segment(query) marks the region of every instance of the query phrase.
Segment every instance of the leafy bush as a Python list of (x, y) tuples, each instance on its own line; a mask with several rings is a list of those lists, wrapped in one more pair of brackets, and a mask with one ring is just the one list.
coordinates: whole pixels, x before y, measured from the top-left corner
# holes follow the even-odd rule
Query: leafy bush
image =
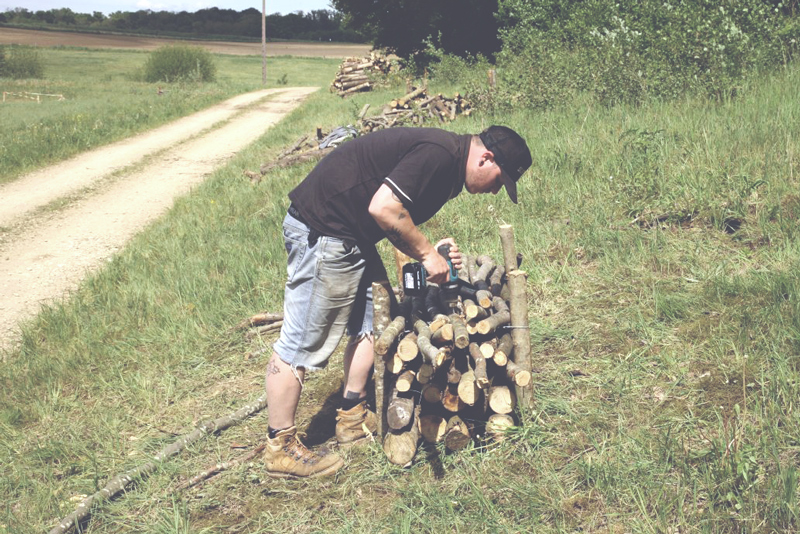
[(0, 52), (0, 76), (17, 79), (34, 78), (42, 78), (44, 75), (44, 66), (40, 54), (36, 49), (31, 47), (16, 46), (7, 48), (6, 53)]
[(216, 66), (210, 53), (202, 48), (184, 45), (166, 45), (152, 52), (148, 58), (144, 68), (145, 81), (152, 83), (159, 82), (164, 82), (168, 83), (185, 81), (200, 82), (207, 82), (214, 81), (216, 74)]
[(558, 0), (543, 0), (535, 3), (524, 0), (500, 0), (498, 18), (502, 24), (503, 49), (497, 58), (498, 68), (505, 72), (506, 91), (516, 93), (534, 107), (548, 107), (560, 102), (574, 89), (590, 90), (602, 103), (611, 105), (622, 102), (637, 103), (648, 97), (676, 97), (691, 91), (721, 97), (735, 93), (740, 80), (765, 68), (787, 61), (796, 45), (792, 41), (798, 25), (784, 22), (791, 19), (781, 11), (783, 5), (759, 0), (732, 0), (723, 4), (706, 0), (622, 0), (618, 2)]

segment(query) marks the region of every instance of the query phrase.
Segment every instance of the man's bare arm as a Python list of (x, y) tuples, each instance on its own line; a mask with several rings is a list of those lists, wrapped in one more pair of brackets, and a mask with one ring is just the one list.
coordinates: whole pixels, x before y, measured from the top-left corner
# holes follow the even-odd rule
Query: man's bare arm
[(446, 280), (448, 269), (447, 264), (424, 235), (415, 225), (408, 211), (388, 186), (383, 184), (372, 198), (369, 208), (369, 212), (386, 234), (388, 238), (398, 250), (417, 260), (422, 262), (429, 275), (429, 280), (440, 283)]

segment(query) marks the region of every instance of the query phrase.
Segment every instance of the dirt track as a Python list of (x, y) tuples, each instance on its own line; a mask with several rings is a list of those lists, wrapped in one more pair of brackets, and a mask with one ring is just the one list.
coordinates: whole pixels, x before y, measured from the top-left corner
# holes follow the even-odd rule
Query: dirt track
[[(0, 359), (18, 336), (18, 322), (34, 315), (42, 303), (51, 302), (77, 286), (86, 273), (101, 266), (133, 236), (168, 209), (176, 198), (204, 180), (215, 169), (256, 139), (317, 88), (287, 88), (262, 90), (239, 96), (200, 112), (138, 136), (83, 154), (60, 164), (46, 168), (0, 187), (0, 226), (12, 228), (0, 243)], [(37, 209), (78, 193), (81, 199), (54, 213)], [(115, 172), (114, 179), (104, 183)]]
[[(43, 31), (2, 28), (0, 32), (0, 44), (20, 44), (46, 47), (61, 46), (113, 49), (130, 49), (153, 50), (166, 44), (179, 41), (159, 38)], [(341, 58), (353, 56), (363, 56), (369, 53), (371, 46), (362, 44), (347, 44), (288, 42), (267, 42), (267, 56), (289, 55), (294, 56)], [(236, 55), (261, 55), (262, 48), (261, 43), (242, 43), (215, 41), (191, 41), (192, 44), (196, 44), (216, 53)]]

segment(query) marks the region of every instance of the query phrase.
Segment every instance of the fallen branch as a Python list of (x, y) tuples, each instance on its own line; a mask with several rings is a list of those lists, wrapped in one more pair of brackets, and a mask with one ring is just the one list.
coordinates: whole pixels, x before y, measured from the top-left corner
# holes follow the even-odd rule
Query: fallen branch
[(183, 436), (176, 441), (164, 448), (154, 456), (152, 461), (129, 470), (111, 479), (104, 488), (83, 500), (74, 512), (59, 521), (58, 525), (51, 530), (49, 534), (64, 534), (72, 530), (81, 521), (88, 517), (95, 501), (108, 500), (122, 491), (135, 480), (143, 478), (155, 470), (161, 462), (183, 450), (187, 446), (199, 440), (209, 434), (218, 432), (260, 411), (266, 407), (266, 393), (252, 403), (244, 406), (233, 413), (203, 424), (190, 433)]
[(190, 479), (176, 488), (179, 491), (187, 489), (196, 485), (226, 470), (228, 470), (254, 458), (265, 449), (266, 444), (262, 443), (251, 451), (231, 461), (218, 463), (208, 468)]

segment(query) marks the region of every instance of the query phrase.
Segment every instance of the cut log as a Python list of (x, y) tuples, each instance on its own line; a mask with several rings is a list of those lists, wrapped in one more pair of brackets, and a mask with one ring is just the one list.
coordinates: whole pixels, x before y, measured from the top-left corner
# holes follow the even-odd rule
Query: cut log
[(495, 413), (506, 414), (512, 413), (516, 405), (516, 397), (513, 391), (507, 386), (502, 385), (500, 386), (495, 386), (490, 388), (488, 398), (490, 407)]
[(456, 348), (463, 349), (469, 345), (469, 334), (467, 330), (466, 324), (463, 318), (455, 314), (451, 314), (449, 317), (453, 326), (454, 334), (454, 344)]
[[(517, 387), (524, 388), (530, 385), (532, 376), (530, 371), (524, 369), (513, 361), (509, 360), (506, 365), (506, 374), (514, 383)], [(518, 392), (518, 397), (522, 398)]]
[[(514, 350), (514, 361), (521, 369), (530, 373), (531, 369), (530, 346), (530, 334), (527, 315), (528, 311), (526, 288), (526, 272), (519, 270), (512, 270), (507, 273), (508, 285), (511, 291), (510, 312)], [(517, 392), (522, 408), (533, 409), (533, 393), (530, 387), (517, 383)]]
[(455, 415), (448, 420), (445, 430), (444, 442), (447, 449), (452, 451), (461, 450), (469, 444), (472, 438), (472, 426), (469, 425), (458, 416)]
[(386, 363), (386, 368), (391, 374), (396, 375), (400, 374), (404, 368), (405, 362), (401, 359), (397, 353), (395, 353), (391, 358), (387, 358)]
[(387, 423), (389, 428), (393, 430), (400, 430), (408, 426), (411, 421), (415, 407), (414, 397), (402, 396), (398, 395), (398, 391), (394, 390), (390, 401), (387, 408)]
[(438, 368), (447, 358), (447, 353), (444, 349), (434, 346), (430, 340), (430, 329), (426, 323), (421, 320), (417, 320), (414, 326), (417, 333), (417, 343), (419, 350), (425, 361), (429, 362), (434, 368)]
[(482, 389), (485, 389), (489, 387), (490, 383), (487, 373), (487, 369), (486, 360), (477, 344), (473, 342), (469, 346), (469, 351), (475, 363), (474, 371), (475, 379), (477, 386)]
[(495, 364), (499, 366), (505, 366), (511, 356), (513, 348), (513, 339), (511, 333), (505, 333), (500, 339), (496, 350), (493, 357)]
[(487, 361), (493, 359), (497, 344), (497, 339), (493, 339), (480, 344), (479, 347), (481, 353)]
[(488, 311), (483, 307), (477, 305), (473, 300), (469, 299), (463, 299), (463, 305), (465, 318), (468, 322), (471, 321), (479, 321), (487, 317), (488, 317)]
[(376, 353), (382, 356), (386, 355), (389, 349), (403, 331), (405, 324), (405, 318), (402, 316), (396, 316), (386, 328), (374, 344), (374, 349)]
[(443, 325), (432, 333), (430, 339), (433, 345), (439, 347), (446, 345), (452, 344), (454, 338), (453, 325), (449, 323)]
[[(446, 325), (450, 324), (450, 320), (448, 316), (441, 313), (437, 313), (439, 314), (434, 315), (429, 326), (431, 332), (434, 332)], [(438, 295), (437, 298), (438, 301)]]
[(500, 296), (503, 284), (503, 281), (505, 273), (505, 267), (502, 265), (497, 265), (491, 275), (489, 281), (490, 290), (493, 296)]
[(433, 375), (435, 370), (431, 363), (427, 362), (423, 362), (420, 367), (417, 373), (417, 381), (421, 384), (427, 384), (430, 380)]
[(420, 410), (418, 406), (415, 410), (408, 432), (389, 432), (384, 439), (383, 449), (390, 462), (396, 465), (404, 466), (409, 466), (413, 460), (417, 451), (420, 438), (419, 414)]
[(414, 370), (409, 369), (402, 372), (398, 377), (396, 383), (396, 387), (399, 392), (406, 392), (410, 390), (412, 385), (415, 380), (416, 374)]
[(493, 297), (493, 306), (496, 312), (478, 323), (478, 332), (485, 335), (495, 331), (499, 327), (510, 323), (511, 319), (509, 308), (505, 302), (501, 297)]
[(429, 443), (437, 443), (442, 441), (445, 433), (447, 422), (443, 417), (433, 414), (428, 414), (420, 416), (420, 423), (421, 433), (425, 441)]
[(432, 382), (429, 382), (423, 387), (422, 392), (422, 399), (431, 404), (437, 404), (441, 403), (443, 395), (442, 388), (438, 385)]
[(447, 411), (456, 413), (464, 409), (466, 406), (458, 395), (457, 387), (454, 388), (450, 386), (443, 388), (442, 405)]
[[(372, 283), (373, 299), (373, 333), (374, 337), (380, 337), (389, 324), (392, 297), (389, 291), (388, 281)], [(381, 440), (387, 430), (384, 414), (387, 392), (385, 388), (385, 365), (384, 355), (379, 354), (373, 346), (374, 358), (374, 367), (373, 376), (378, 436)]]
[(488, 419), (486, 426), (486, 432), (487, 436), (497, 442), (501, 442), (505, 440), (507, 431), (514, 426), (513, 418), (507, 414), (492, 414)]
[(481, 391), (475, 380), (475, 375), (473, 370), (469, 370), (461, 374), (459, 385), (458, 386), (458, 396), (467, 406), (474, 406), (479, 399), (481, 394)]
[(416, 358), (419, 353), (418, 340), (417, 334), (413, 332), (408, 332), (398, 344), (397, 354), (403, 361), (408, 362)]

